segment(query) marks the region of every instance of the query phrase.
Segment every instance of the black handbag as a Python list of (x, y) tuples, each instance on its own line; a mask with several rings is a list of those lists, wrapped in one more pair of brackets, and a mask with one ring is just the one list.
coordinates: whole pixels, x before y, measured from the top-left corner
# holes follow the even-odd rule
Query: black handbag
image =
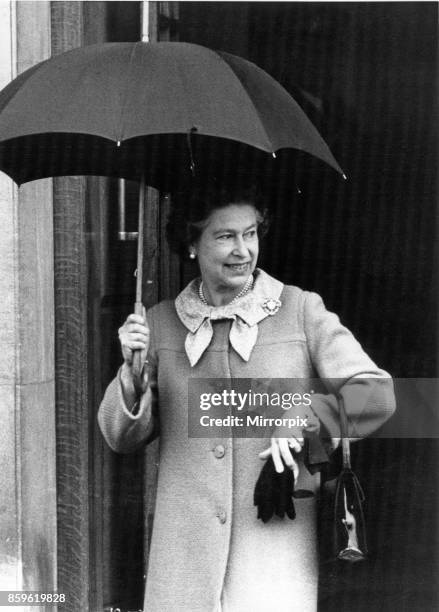
[(358, 479), (351, 466), (350, 442), (348, 432), (348, 419), (345, 408), (343, 398), (340, 394), (338, 398), (342, 452), (342, 468), (335, 481), (331, 480), (322, 483), (318, 524), (319, 532), (320, 558), (326, 560), (341, 560), (349, 562), (357, 562), (365, 559), (368, 554), (364, 510), (365, 495)]

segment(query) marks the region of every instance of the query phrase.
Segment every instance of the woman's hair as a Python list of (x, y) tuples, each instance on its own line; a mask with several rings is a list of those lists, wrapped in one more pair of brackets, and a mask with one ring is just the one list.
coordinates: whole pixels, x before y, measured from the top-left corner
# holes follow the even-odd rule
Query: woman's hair
[(179, 192), (172, 194), (171, 209), (166, 229), (167, 238), (171, 249), (183, 257), (188, 257), (189, 246), (197, 242), (208, 222), (210, 216), (214, 210), (233, 204), (248, 204), (254, 206), (257, 212), (258, 235), (261, 239), (267, 233), (269, 224), (268, 211), (263, 205), (263, 199), (255, 185), (235, 187), (229, 187), (215, 184), (185, 192)]

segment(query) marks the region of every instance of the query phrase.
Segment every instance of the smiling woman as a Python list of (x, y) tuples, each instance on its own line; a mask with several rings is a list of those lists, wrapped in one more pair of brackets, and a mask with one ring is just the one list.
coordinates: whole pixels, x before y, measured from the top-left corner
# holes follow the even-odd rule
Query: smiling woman
[[(394, 408), (393, 386), (390, 376), (374, 364), (336, 315), (327, 311), (318, 295), (282, 283), (256, 267), (259, 253), (259, 237), (266, 232), (266, 218), (255, 190), (229, 190), (219, 187), (178, 199), (167, 227), (170, 245), (181, 254), (196, 259), (201, 276), (190, 282), (174, 301), (168, 300), (154, 306), (143, 316), (131, 314), (119, 331), (124, 364), (106, 392), (97, 417), (102, 431), (110, 447), (117, 452), (130, 452), (160, 435), (160, 460), (157, 499), (147, 577), (144, 609), (153, 612), (177, 610), (184, 612), (262, 612), (273, 608), (290, 612), (315, 612), (317, 607), (317, 550), (315, 518), (318, 477), (305, 469), (302, 448), (304, 432), (320, 430), (322, 437), (339, 436), (336, 394), (342, 394), (363, 435), (371, 433), (391, 415)], [(311, 393), (313, 379), (319, 376), (327, 381), (326, 393), (313, 393), (311, 402), (304, 401), (293, 409), (295, 418), (304, 425), (286, 431), (275, 424), (269, 438), (235, 438), (230, 426), (225, 436), (193, 437), (187, 422), (195, 409), (188, 388), (190, 379), (221, 379), (227, 383), (232, 379), (300, 379), (303, 395)], [(268, 525), (257, 519), (253, 495), (263, 459), (271, 458), (278, 473), (291, 469), (296, 487), (311, 493), (311, 497), (297, 499), (295, 521), (274, 517)], [(143, 394), (137, 398), (132, 379), (132, 366), (134, 350), (140, 350), (145, 364)], [(358, 388), (367, 399), (360, 407), (352, 400)]]
[(191, 251), (198, 259), (201, 276), (203, 280), (200, 286), (200, 294), (204, 295), (206, 302), (216, 306), (227, 304), (252, 286), (251, 277), (255, 269), (259, 252), (259, 244), (257, 232), (257, 212), (253, 205), (244, 202), (229, 205), (212, 212), (198, 240), (191, 245)]
[(252, 288), (253, 282), (252, 275), (256, 267), (259, 253), (259, 237), (264, 236), (268, 228), (268, 216), (255, 187), (245, 187), (232, 190), (218, 186), (204, 191), (200, 190), (185, 197), (180, 195), (170, 217), (167, 229), (168, 239), (172, 248), (179, 253), (187, 255), (192, 259), (197, 259), (202, 279), (199, 289), (201, 301), (220, 307), (239, 297)]

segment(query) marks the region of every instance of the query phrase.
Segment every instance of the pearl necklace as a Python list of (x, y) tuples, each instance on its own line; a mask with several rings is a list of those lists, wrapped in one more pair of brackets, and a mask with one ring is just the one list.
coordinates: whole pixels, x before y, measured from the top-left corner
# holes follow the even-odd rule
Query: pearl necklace
[[(250, 275), (241, 291), (230, 301), (228, 305), (235, 303), (238, 299), (242, 297), (246, 294), (252, 289), (254, 280), (253, 275)], [(199, 298), (206, 306), (210, 306), (209, 305), (204, 295), (203, 288), (203, 281), (201, 281), (199, 287), (198, 292)]]

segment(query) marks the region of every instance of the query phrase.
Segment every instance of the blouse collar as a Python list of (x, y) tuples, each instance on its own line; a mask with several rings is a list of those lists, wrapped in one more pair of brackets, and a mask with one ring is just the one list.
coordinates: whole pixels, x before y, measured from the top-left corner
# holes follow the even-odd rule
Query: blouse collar
[(192, 367), (196, 364), (212, 340), (213, 332), (211, 321), (225, 319), (233, 320), (229, 337), (231, 343), (236, 352), (247, 362), (257, 339), (258, 323), (267, 317), (275, 315), (281, 306), (280, 298), (284, 285), (260, 269), (256, 269), (254, 273), (255, 279), (252, 290), (234, 302), (223, 306), (212, 306), (204, 304), (200, 299), (198, 292), (200, 279), (196, 279), (190, 282), (176, 298), (175, 303), (177, 313), (184, 326), (188, 329), (185, 345), (186, 352)]

